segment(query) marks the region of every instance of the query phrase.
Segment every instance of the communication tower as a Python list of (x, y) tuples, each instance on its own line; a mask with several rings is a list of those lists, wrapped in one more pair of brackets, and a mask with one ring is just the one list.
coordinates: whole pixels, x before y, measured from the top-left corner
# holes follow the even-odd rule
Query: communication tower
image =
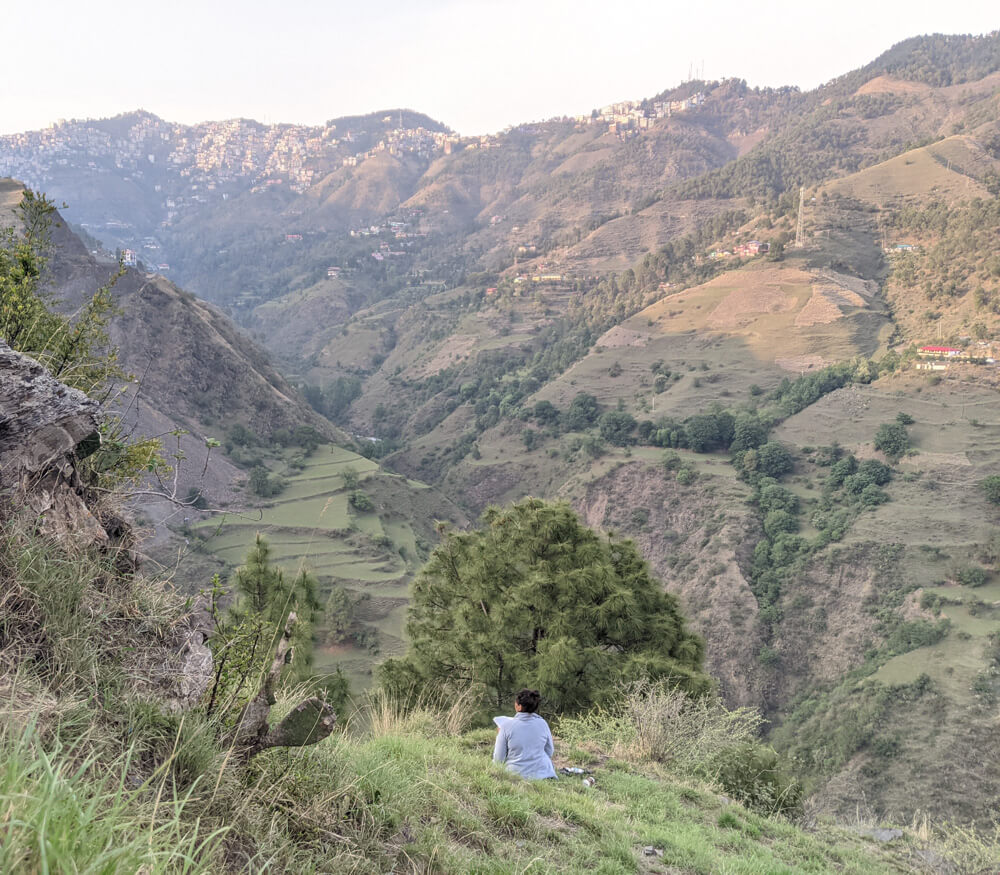
[(795, 242), (795, 247), (800, 248), (804, 245), (802, 240), (803, 230), (804, 195), (804, 186), (800, 186), (800, 192)]

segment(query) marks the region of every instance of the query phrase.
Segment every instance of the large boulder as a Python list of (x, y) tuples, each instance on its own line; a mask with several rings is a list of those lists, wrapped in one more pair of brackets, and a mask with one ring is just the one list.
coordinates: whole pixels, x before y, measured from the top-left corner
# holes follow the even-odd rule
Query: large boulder
[(98, 427), (99, 406), (83, 393), (68, 387), (49, 375), (43, 366), (29, 357), (15, 351), (0, 339), (0, 494), (8, 512), (13, 511), (32, 518), (41, 532), (68, 546), (102, 546), (108, 543), (108, 535), (84, 502), (74, 460), (98, 448), (100, 442)]

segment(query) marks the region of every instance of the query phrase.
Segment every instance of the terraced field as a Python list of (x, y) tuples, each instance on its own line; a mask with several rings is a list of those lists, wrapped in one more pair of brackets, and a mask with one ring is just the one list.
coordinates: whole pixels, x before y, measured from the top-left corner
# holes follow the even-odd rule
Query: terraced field
[[(375, 659), (400, 652), (404, 649), (403, 630), (409, 581), (426, 556), (436, 517), (455, 518), (449, 507), (427, 486), (383, 471), (376, 463), (343, 448), (327, 445), (310, 454), (302, 471), (286, 470), (287, 487), (263, 507), (259, 521), (231, 515), (214, 516), (193, 526), (204, 541), (204, 549), (234, 567), (241, 564), (257, 532), (265, 535), (274, 559), (289, 575), (308, 570), (318, 578), (324, 603), (333, 586), (340, 584), (359, 599), (356, 615), (359, 622), (378, 631), (378, 654), (350, 645), (325, 643), (325, 628), (320, 627), (316, 658), (317, 670), (329, 671), (338, 665), (347, 673), (355, 690), (369, 684)], [(352, 472), (358, 479), (357, 487), (371, 499), (372, 509), (364, 512), (351, 505), (344, 474)]]

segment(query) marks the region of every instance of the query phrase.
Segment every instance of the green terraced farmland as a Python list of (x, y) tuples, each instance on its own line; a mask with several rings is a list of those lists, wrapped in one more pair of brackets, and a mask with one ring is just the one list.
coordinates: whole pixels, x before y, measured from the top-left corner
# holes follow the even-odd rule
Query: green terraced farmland
[[(316, 647), (316, 668), (323, 673), (340, 666), (357, 689), (370, 685), (373, 662), (405, 648), (403, 628), (410, 579), (425, 557), (437, 517), (459, 521), (427, 485), (382, 471), (375, 462), (337, 446), (322, 446), (306, 458), (303, 470), (285, 470), (286, 488), (261, 506), (259, 520), (253, 513), (218, 515), (194, 524), (193, 529), (203, 540), (203, 549), (234, 568), (242, 563), (258, 531), (267, 539), (273, 561), (291, 575), (305, 570), (317, 576), (323, 603), (335, 585), (341, 585), (360, 600), (356, 619), (378, 631), (378, 654), (348, 644), (324, 645)], [(344, 470), (353, 470), (358, 478), (358, 488), (372, 500), (373, 510), (361, 512), (350, 505)], [(318, 628), (318, 641), (323, 642), (326, 629)]]

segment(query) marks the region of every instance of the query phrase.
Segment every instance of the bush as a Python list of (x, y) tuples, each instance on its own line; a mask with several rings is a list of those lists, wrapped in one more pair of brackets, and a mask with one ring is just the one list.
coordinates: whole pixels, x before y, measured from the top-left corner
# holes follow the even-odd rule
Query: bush
[(742, 467), (744, 474), (750, 477), (752, 482), (756, 476), (764, 476), (778, 479), (793, 469), (794, 464), (790, 453), (783, 445), (775, 441), (769, 441), (759, 448), (745, 452), (742, 458)]
[(563, 417), (564, 425), (567, 431), (583, 431), (596, 423), (600, 413), (600, 406), (596, 397), (590, 394), (581, 392), (574, 397)]
[(873, 459), (863, 461), (859, 466), (857, 473), (866, 480), (866, 483), (872, 483), (879, 486), (887, 485), (891, 480), (892, 476), (892, 469), (880, 461)]
[(619, 446), (625, 446), (633, 442), (632, 433), (636, 426), (636, 420), (631, 415), (624, 411), (608, 411), (601, 416), (599, 422), (599, 430), (602, 438), (612, 444)]
[(348, 502), (351, 507), (360, 512), (369, 512), (374, 510), (374, 504), (372, 500), (363, 490), (356, 489), (349, 493)]
[(677, 471), (676, 480), (679, 484), (686, 486), (694, 483), (697, 479), (697, 472), (691, 468), (684, 467)]
[(789, 490), (775, 483), (768, 483), (759, 488), (758, 503), (762, 512), (767, 513), (778, 510), (786, 511), (792, 514), (798, 512), (799, 500), (797, 496)]
[(583, 715), (563, 718), (559, 725), (559, 736), (571, 746), (597, 748), (606, 755), (633, 762), (659, 762), (678, 774), (703, 775), (710, 774), (717, 759), (735, 746), (750, 743), (755, 739), (763, 720), (760, 712), (751, 708), (740, 708), (730, 711), (717, 695), (689, 696), (675, 686), (641, 680), (629, 685), (620, 699), (607, 707), (593, 710)]
[(249, 487), (254, 494), (266, 498), (271, 497), (279, 493), (284, 487), (284, 482), (281, 478), (269, 476), (268, 470), (263, 465), (257, 465), (250, 471), (249, 483)]
[(989, 501), (995, 504), (1000, 504), (1000, 475), (990, 475), (980, 482), (980, 486)]
[(852, 454), (840, 459), (833, 464), (826, 481), (828, 486), (832, 488), (837, 488), (843, 485), (846, 479), (857, 471), (858, 467), (857, 459)]
[(356, 469), (350, 466), (346, 466), (343, 470), (341, 474), (344, 486), (347, 490), (356, 490), (359, 484), (359, 475)]
[(208, 507), (208, 503), (200, 489), (194, 486), (191, 486), (188, 491), (185, 501), (189, 504), (198, 509), (204, 510)]
[(889, 501), (889, 494), (874, 484), (870, 484), (862, 490), (860, 498), (863, 507), (874, 507), (885, 503)]
[(983, 585), (989, 580), (989, 575), (986, 569), (976, 565), (967, 565), (957, 570), (956, 575), (957, 581), (962, 585), (972, 587), (978, 587)]
[(670, 472), (678, 470), (682, 465), (681, 457), (675, 452), (668, 451), (664, 453), (661, 463), (666, 472)]
[(909, 436), (905, 426), (898, 422), (881, 424), (875, 433), (874, 444), (875, 449), (885, 453), (890, 459), (897, 459), (903, 455), (910, 446)]
[(748, 743), (730, 748), (718, 758), (716, 780), (721, 789), (729, 796), (746, 806), (768, 814), (780, 813), (791, 814), (800, 812), (803, 793), (801, 785), (781, 770), (778, 755), (773, 749), (757, 744)]
[(771, 539), (775, 539), (779, 534), (796, 532), (798, 528), (798, 523), (795, 516), (785, 510), (772, 510), (765, 516), (763, 524), (766, 535)]

